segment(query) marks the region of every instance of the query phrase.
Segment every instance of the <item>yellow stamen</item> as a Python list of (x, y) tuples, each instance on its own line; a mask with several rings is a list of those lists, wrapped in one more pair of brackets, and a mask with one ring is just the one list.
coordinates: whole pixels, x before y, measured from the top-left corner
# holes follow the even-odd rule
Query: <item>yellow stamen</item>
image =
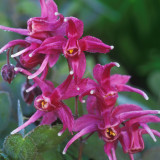
[(45, 108), (45, 106), (47, 102), (43, 101), (41, 102), (42, 108)]
[(107, 128), (106, 131), (107, 134), (105, 135), (108, 136), (106, 135), (110, 136), (114, 136), (112, 137), (116, 136), (116, 134), (111, 128)]
[(70, 48), (69, 53), (72, 54), (74, 50), (72, 48), (71, 50)]

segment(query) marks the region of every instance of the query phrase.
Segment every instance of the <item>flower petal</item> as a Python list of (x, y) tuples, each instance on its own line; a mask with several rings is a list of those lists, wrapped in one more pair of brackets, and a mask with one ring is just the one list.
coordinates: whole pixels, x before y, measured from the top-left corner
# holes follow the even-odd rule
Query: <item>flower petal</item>
[(53, 92), (52, 91), (51, 99), (61, 99), (65, 93), (69, 86), (72, 80), (73, 76), (73, 74), (69, 74), (69, 75), (65, 81), (56, 88), (55, 88)]
[(110, 77), (111, 79), (111, 83), (112, 85), (121, 84), (126, 84), (129, 80), (131, 77), (132, 76), (125, 75), (115, 74)]
[(94, 53), (98, 52), (99, 53), (108, 53), (112, 48), (112, 46), (107, 45), (103, 43), (100, 39), (90, 36), (88, 36), (84, 37), (84, 38), (80, 40), (80, 44), (82, 51), (85, 51)]
[(22, 125), (16, 129), (11, 132), (11, 134), (14, 134), (18, 132), (26, 127), (32, 123), (33, 123), (41, 117), (47, 113), (37, 110), (39, 111), (37, 111), (32, 115), (28, 121), (27, 121)]
[(59, 117), (63, 124), (63, 128), (62, 131), (63, 133), (66, 129), (67, 127), (69, 131), (72, 132), (73, 127), (74, 119), (72, 115), (72, 113), (69, 107), (62, 103), (59, 105), (61, 105), (57, 111), (57, 113)]
[(79, 39), (83, 34), (83, 28), (84, 26), (82, 21), (74, 17), (67, 17), (68, 21), (68, 24), (66, 30), (66, 34), (69, 39), (72, 38)]
[(141, 95), (147, 100), (149, 99), (146, 93), (142, 91), (139, 89), (126, 85), (121, 84), (117, 84), (116, 87), (120, 93), (122, 91), (131, 92), (135, 92)]
[(1, 53), (8, 49), (17, 45), (27, 46), (29, 43), (24, 40), (18, 39), (19, 40), (15, 40), (11, 41), (4, 46), (0, 49), (0, 53)]
[(16, 28), (12, 28), (0, 25), (0, 29), (7, 31), (15, 32), (20, 34), (23, 35), (29, 35), (28, 30), (26, 29)]
[(57, 116), (55, 112), (54, 111), (46, 113), (43, 117), (40, 125), (49, 125), (53, 123), (53, 122), (57, 120)]
[(84, 135), (89, 134), (87, 133), (91, 133), (97, 130), (97, 126), (93, 125), (92, 125), (90, 126), (89, 126), (83, 129), (78, 133), (68, 142), (63, 151), (63, 154), (65, 154), (70, 145), (76, 140)]
[(44, 60), (42, 64), (38, 70), (33, 74), (29, 76), (28, 75), (28, 79), (32, 79), (36, 77), (43, 72), (46, 67), (48, 63), (49, 59), (50, 56), (47, 55)]
[(74, 125), (73, 131), (77, 132), (80, 131), (85, 128), (92, 125), (98, 125), (99, 122), (100, 124), (100, 118), (98, 116), (90, 114), (86, 114), (88, 115), (83, 115), (83, 116), (75, 120)]

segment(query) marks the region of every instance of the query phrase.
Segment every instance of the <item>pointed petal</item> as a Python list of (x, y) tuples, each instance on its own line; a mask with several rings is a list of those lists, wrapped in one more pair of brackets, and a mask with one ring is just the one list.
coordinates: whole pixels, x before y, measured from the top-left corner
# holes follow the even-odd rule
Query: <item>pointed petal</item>
[(61, 99), (65, 93), (69, 86), (72, 80), (73, 76), (73, 74), (69, 74), (69, 75), (65, 81), (60, 85), (56, 88), (55, 89), (52, 94), (51, 96), (52, 98), (50, 99), (54, 98), (52, 99)]
[(13, 134), (14, 134), (18, 132), (26, 127), (32, 123), (33, 123), (41, 117), (47, 113), (41, 111), (37, 111), (30, 117), (31, 118), (22, 125), (10, 133)]
[(85, 128), (92, 125), (98, 125), (99, 122), (100, 124), (100, 118), (99, 117), (95, 115), (87, 114), (88, 115), (83, 115), (83, 116), (75, 120), (73, 131), (77, 132), (80, 131)]
[(72, 38), (79, 39), (83, 34), (83, 28), (84, 26), (82, 21), (74, 17), (69, 17), (67, 18), (68, 20), (68, 24), (66, 30), (66, 34), (68, 38)]
[(72, 115), (72, 113), (69, 107), (62, 103), (61, 102), (61, 107), (59, 107), (59, 110), (58, 108), (57, 113), (59, 117), (63, 124), (63, 130), (62, 128), (63, 132), (66, 130), (67, 127), (69, 131), (72, 132), (73, 128), (74, 119)]
[(104, 150), (107, 155), (109, 159), (110, 160), (114, 160), (112, 157), (111, 149), (113, 148), (113, 143), (111, 142), (107, 142), (104, 146)]
[(122, 122), (127, 120), (128, 119), (135, 118), (141, 116), (147, 115), (150, 114), (157, 114), (160, 112), (156, 110), (143, 110), (141, 111), (131, 111), (119, 114), (117, 118)]
[(90, 36), (88, 36), (84, 37), (84, 38), (80, 40), (80, 44), (82, 51), (85, 51), (94, 53), (98, 52), (99, 53), (108, 53), (111, 49), (112, 51), (113, 46), (110, 46), (103, 43), (100, 39)]
[(116, 87), (120, 93), (122, 91), (131, 92), (135, 92), (141, 95), (147, 100), (149, 99), (146, 93), (142, 91), (139, 89), (126, 85), (121, 84), (117, 84)]
[(68, 59), (70, 64), (71, 64), (71, 66), (74, 72), (74, 77), (77, 84), (78, 82), (78, 80), (82, 79), (83, 76), (86, 68), (86, 59), (84, 54), (83, 51), (80, 55), (74, 58), (70, 58)]
[(49, 56), (49, 65), (51, 69), (54, 65), (55, 65), (59, 58), (59, 55), (61, 54), (56, 53)]
[(15, 32), (20, 34), (23, 35), (29, 35), (28, 30), (27, 29), (13, 28), (7, 27), (0, 25), (0, 29), (7, 31)]
[(47, 18), (47, 7), (45, 1), (46, 0), (40, 0), (41, 8), (41, 17), (45, 18), (46, 16)]
[(65, 154), (70, 145), (76, 140), (84, 135), (89, 134), (87, 133), (91, 133), (97, 130), (97, 126), (93, 125), (91, 126), (87, 126), (89, 127), (85, 128), (78, 133), (68, 142), (63, 151), (63, 154)]
[(53, 122), (57, 120), (57, 117), (54, 111), (46, 113), (43, 117), (40, 125), (49, 125), (53, 123)]
[(58, 9), (56, 3), (52, 0), (46, 0), (47, 13), (47, 17), (49, 21), (52, 21), (56, 19), (57, 17), (55, 14), (55, 12), (58, 12)]
[(147, 132), (151, 137), (155, 143), (157, 141), (152, 131), (149, 126), (143, 123), (140, 123), (140, 124)]
[(100, 115), (100, 114), (97, 108), (98, 106), (97, 100), (95, 96), (88, 96), (87, 101), (87, 110), (89, 114), (93, 114), (94, 116), (94, 114), (99, 115)]
[(113, 110), (111, 117), (112, 116), (113, 117), (117, 117), (122, 113), (136, 111), (140, 111), (144, 110), (140, 107), (136, 105), (128, 104), (123, 104), (118, 106)]
[(126, 84), (129, 80), (131, 77), (132, 76), (125, 75), (115, 74), (110, 77), (111, 79), (111, 83), (112, 85), (121, 84)]
[(103, 66), (104, 68), (103, 67), (103, 72), (101, 78), (101, 84), (104, 89), (108, 88), (109, 90), (110, 88), (111, 83), (110, 85), (111, 82), (110, 79), (110, 74), (111, 68), (115, 66), (119, 67), (119, 64), (116, 62), (112, 62)]
[(136, 123), (159, 123), (160, 122), (160, 118), (156, 116), (150, 115), (145, 115), (143, 116), (134, 118), (134, 119), (129, 120), (129, 121), (125, 124), (131, 126)]
[(43, 62), (39, 69), (33, 74), (29, 76), (28, 75), (28, 79), (32, 79), (36, 77), (43, 72), (47, 65), (49, 60), (49, 56), (46, 56), (46, 57)]

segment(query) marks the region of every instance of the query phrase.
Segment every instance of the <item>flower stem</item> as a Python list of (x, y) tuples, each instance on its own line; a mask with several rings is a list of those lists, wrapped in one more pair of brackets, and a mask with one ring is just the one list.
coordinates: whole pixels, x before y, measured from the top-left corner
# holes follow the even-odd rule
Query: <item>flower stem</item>
[(78, 96), (76, 96), (75, 99), (75, 117), (77, 120), (78, 116)]
[(84, 145), (82, 137), (80, 139), (80, 144), (79, 151), (78, 160), (81, 160), (82, 158), (82, 154)]

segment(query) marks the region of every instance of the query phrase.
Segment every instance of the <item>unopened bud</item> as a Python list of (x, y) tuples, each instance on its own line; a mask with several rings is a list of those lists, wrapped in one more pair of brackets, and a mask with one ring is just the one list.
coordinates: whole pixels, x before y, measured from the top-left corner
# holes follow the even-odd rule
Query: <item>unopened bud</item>
[(34, 98), (34, 92), (33, 91), (27, 92), (25, 91), (32, 86), (30, 85), (32, 84), (30, 84), (26, 82), (26, 83), (23, 84), (21, 88), (21, 94), (22, 98), (27, 104), (31, 104), (33, 102)]
[(2, 67), (1, 72), (1, 73), (3, 80), (9, 82), (7, 83), (12, 83), (10, 82), (14, 79), (15, 75), (14, 65), (10, 64), (8, 64), (10, 65), (6, 64)]

